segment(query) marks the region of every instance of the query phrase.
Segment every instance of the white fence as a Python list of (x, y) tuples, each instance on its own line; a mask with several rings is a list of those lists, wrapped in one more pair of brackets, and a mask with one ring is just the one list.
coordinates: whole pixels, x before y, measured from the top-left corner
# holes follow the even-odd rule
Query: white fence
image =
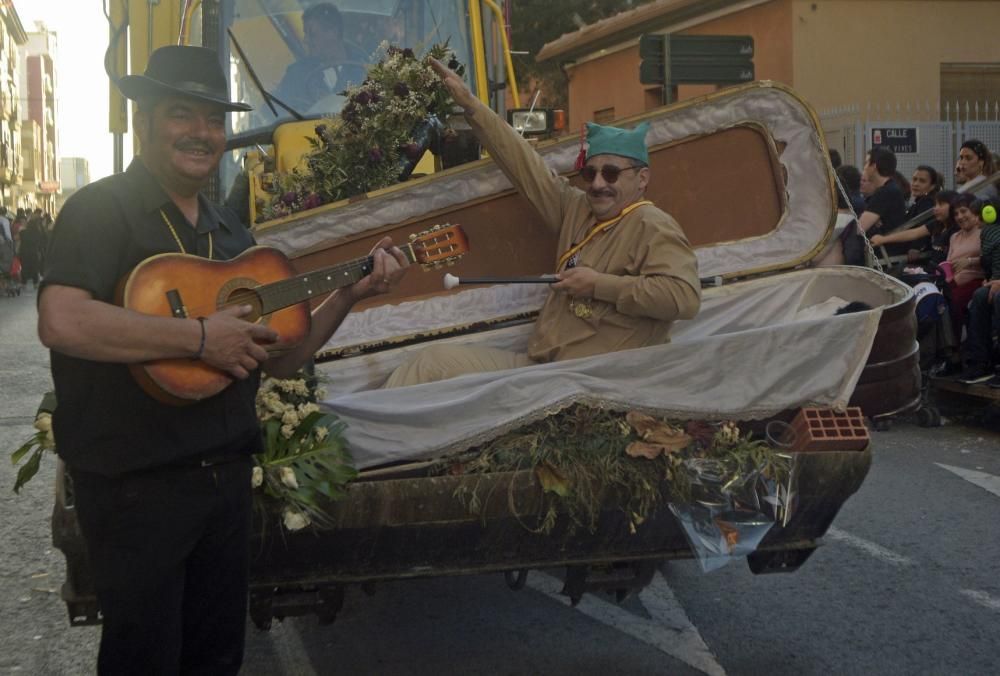
[(867, 152), (874, 145), (884, 145), (896, 151), (899, 169), (907, 178), (918, 165), (930, 165), (944, 175), (946, 187), (954, 188), (954, 166), (962, 143), (971, 137), (980, 140), (994, 153), (1000, 152), (1000, 101), (986, 102), (956, 102), (912, 104), (876, 104), (844, 106), (821, 111), (820, 118), (828, 146), (839, 151), (844, 163), (861, 167)]

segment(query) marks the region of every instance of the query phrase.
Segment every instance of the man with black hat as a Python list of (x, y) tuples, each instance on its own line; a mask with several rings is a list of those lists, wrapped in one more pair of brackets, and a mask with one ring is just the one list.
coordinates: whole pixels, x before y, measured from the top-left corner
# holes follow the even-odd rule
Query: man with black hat
[[(114, 305), (116, 284), (138, 263), (159, 253), (182, 252), (220, 261), (233, 258), (255, 243), (251, 234), (229, 211), (198, 194), (214, 173), (225, 147), (225, 112), (249, 109), (245, 104), (229, 101), (225, 75), (213, 50), (170, 45), (152, 53), (144, 75), (125, 76), (117, 84), (125, 96), (138, 102), (134, 125), (143, 150), (125, 172), (84, 187), (66, 202), (56, 222), (39, 303), (39, 336), (49, 349), (58, 404), (53, 421), (59, 452), (73, 480), (76, 510), (91, 560), (104, 622), (97, 670), (102, 674), (238, 673), (242, 658), (247, 597), (251, 503), (251, 456), (262, 444), (254, 403), (262, 367), (274, 376), (290, 376), (326, 341), (358, 299), (385, 291), (404, 274), (405, 259), (386, 237), (376, 245), (373, 274), (333, 294), (313, 312), (311, 332), (296, 348), (273, 359), (264, 348), (278, 337), (268, 326), (244, 320), (250, 307), (223, 309), (200, 319), (148, 316)], [(233, 383), (216, 395), (183, 407), (164, 405), (145, 393), (131, 377), (127, 365), (154, 360), (195, 358), (232, 376)]]
[(465, 115), (476, 135), (519, 192), (526, 197), (558, 237), (557, 283), (540, 311), (526, 354), (478, 347), (438, 346), (427, 348), (399, 367), (389, 378), (385, 387), (395, 387), (450, 378), (464, 373), (500, 370), (538, 363), (563, 360), (667, 342), (673, 320), (694, 318), (700, 306), (700, 287), (695, 256), (678, 222), (643, 197), (651, 176), (646, 142), (647, 122), (630, 129), (587, 124), (588, 149), (580, 173), (587, 185), (582, 191), (551, 172), (540, 157), (522, 137), (471, 92), (461, 77), (436, 60), (433, 66)]

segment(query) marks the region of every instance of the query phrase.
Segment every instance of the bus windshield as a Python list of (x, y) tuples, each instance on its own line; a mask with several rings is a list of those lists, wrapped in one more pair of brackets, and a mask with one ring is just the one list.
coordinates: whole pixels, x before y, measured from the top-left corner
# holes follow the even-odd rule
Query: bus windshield
[[(222, 18), (233, 35), (223, 34), (230, 57), (230, 85), (233, 96), (254, 106), (254, 111), (231, 115), (231, 134), (241, 135), (266, 130), (277, 122), (295, 119), (291, 109), (305, 118), (318, 118), (338, 114), (345, 100), (342, 94), (346, 87), (362, 84), (368, 66), (380, 60), (382, 43), (413, 49), (419, 56), (434, 44), (447, 42), (461, 63), (470, 63), (472, 59), (468, 20), (464, 0), (335, 0), (320, 2), (313, 0), (232, 0)], [(285, 105), (272, 101), (270, 105), (254, 82), (250, 68), (261, 86)]]

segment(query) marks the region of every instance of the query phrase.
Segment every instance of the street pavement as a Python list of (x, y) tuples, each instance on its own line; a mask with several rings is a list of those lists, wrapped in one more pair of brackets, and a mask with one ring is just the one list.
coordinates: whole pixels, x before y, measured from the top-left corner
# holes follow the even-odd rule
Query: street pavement
[[(974, 402), (951, 403), (944, 428), (923, 429), (904, 421), (875, 436), (874, 465), (861, 490), (845, 505), (819, 551), (796, 573), (753, 576), (742, 560), (705, 575), (693, 561), (666, 563), (646, 590), (619, 606), (604, 597), (587, 595), (576, 609), (568, 605), (555, 574), (532, 571), (524, 591), (510, 592), (499, 575), (406, 581), (379, 585), (372, 597), (350, 588), (343, 611), (332, 626), (321, 626), (311, 617), (290, 619), (263, 633), (248, 623), (248, 642), (244, 674), (557, 674), (995, 674), (1000, 631), (1000, 435), (977, 422)], [(100, 629), (96, 627), (70, 628), (58, 591), (66, 571), (63, 556), (51, 546), (50, 525), (55, 461), (47, 457), (37, 478), (17, 496), (12, 492), (15, 470), (5, 458), (32, 433), (31, 423), (42, 393), (50, 387), (47, 354), (36, 340), (35, 293), (29, 288), (20, 298), (0, 298), (0, 496), (0, 674), (93, 674)]]

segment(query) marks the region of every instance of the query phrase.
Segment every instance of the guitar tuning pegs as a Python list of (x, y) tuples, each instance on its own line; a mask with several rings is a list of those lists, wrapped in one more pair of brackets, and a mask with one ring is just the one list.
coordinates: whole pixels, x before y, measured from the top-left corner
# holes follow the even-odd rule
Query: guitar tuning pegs
[(443, 226), (440, 224), (435, 224), (431, 229), (435, 231), (440, 230), (441, 230)]

